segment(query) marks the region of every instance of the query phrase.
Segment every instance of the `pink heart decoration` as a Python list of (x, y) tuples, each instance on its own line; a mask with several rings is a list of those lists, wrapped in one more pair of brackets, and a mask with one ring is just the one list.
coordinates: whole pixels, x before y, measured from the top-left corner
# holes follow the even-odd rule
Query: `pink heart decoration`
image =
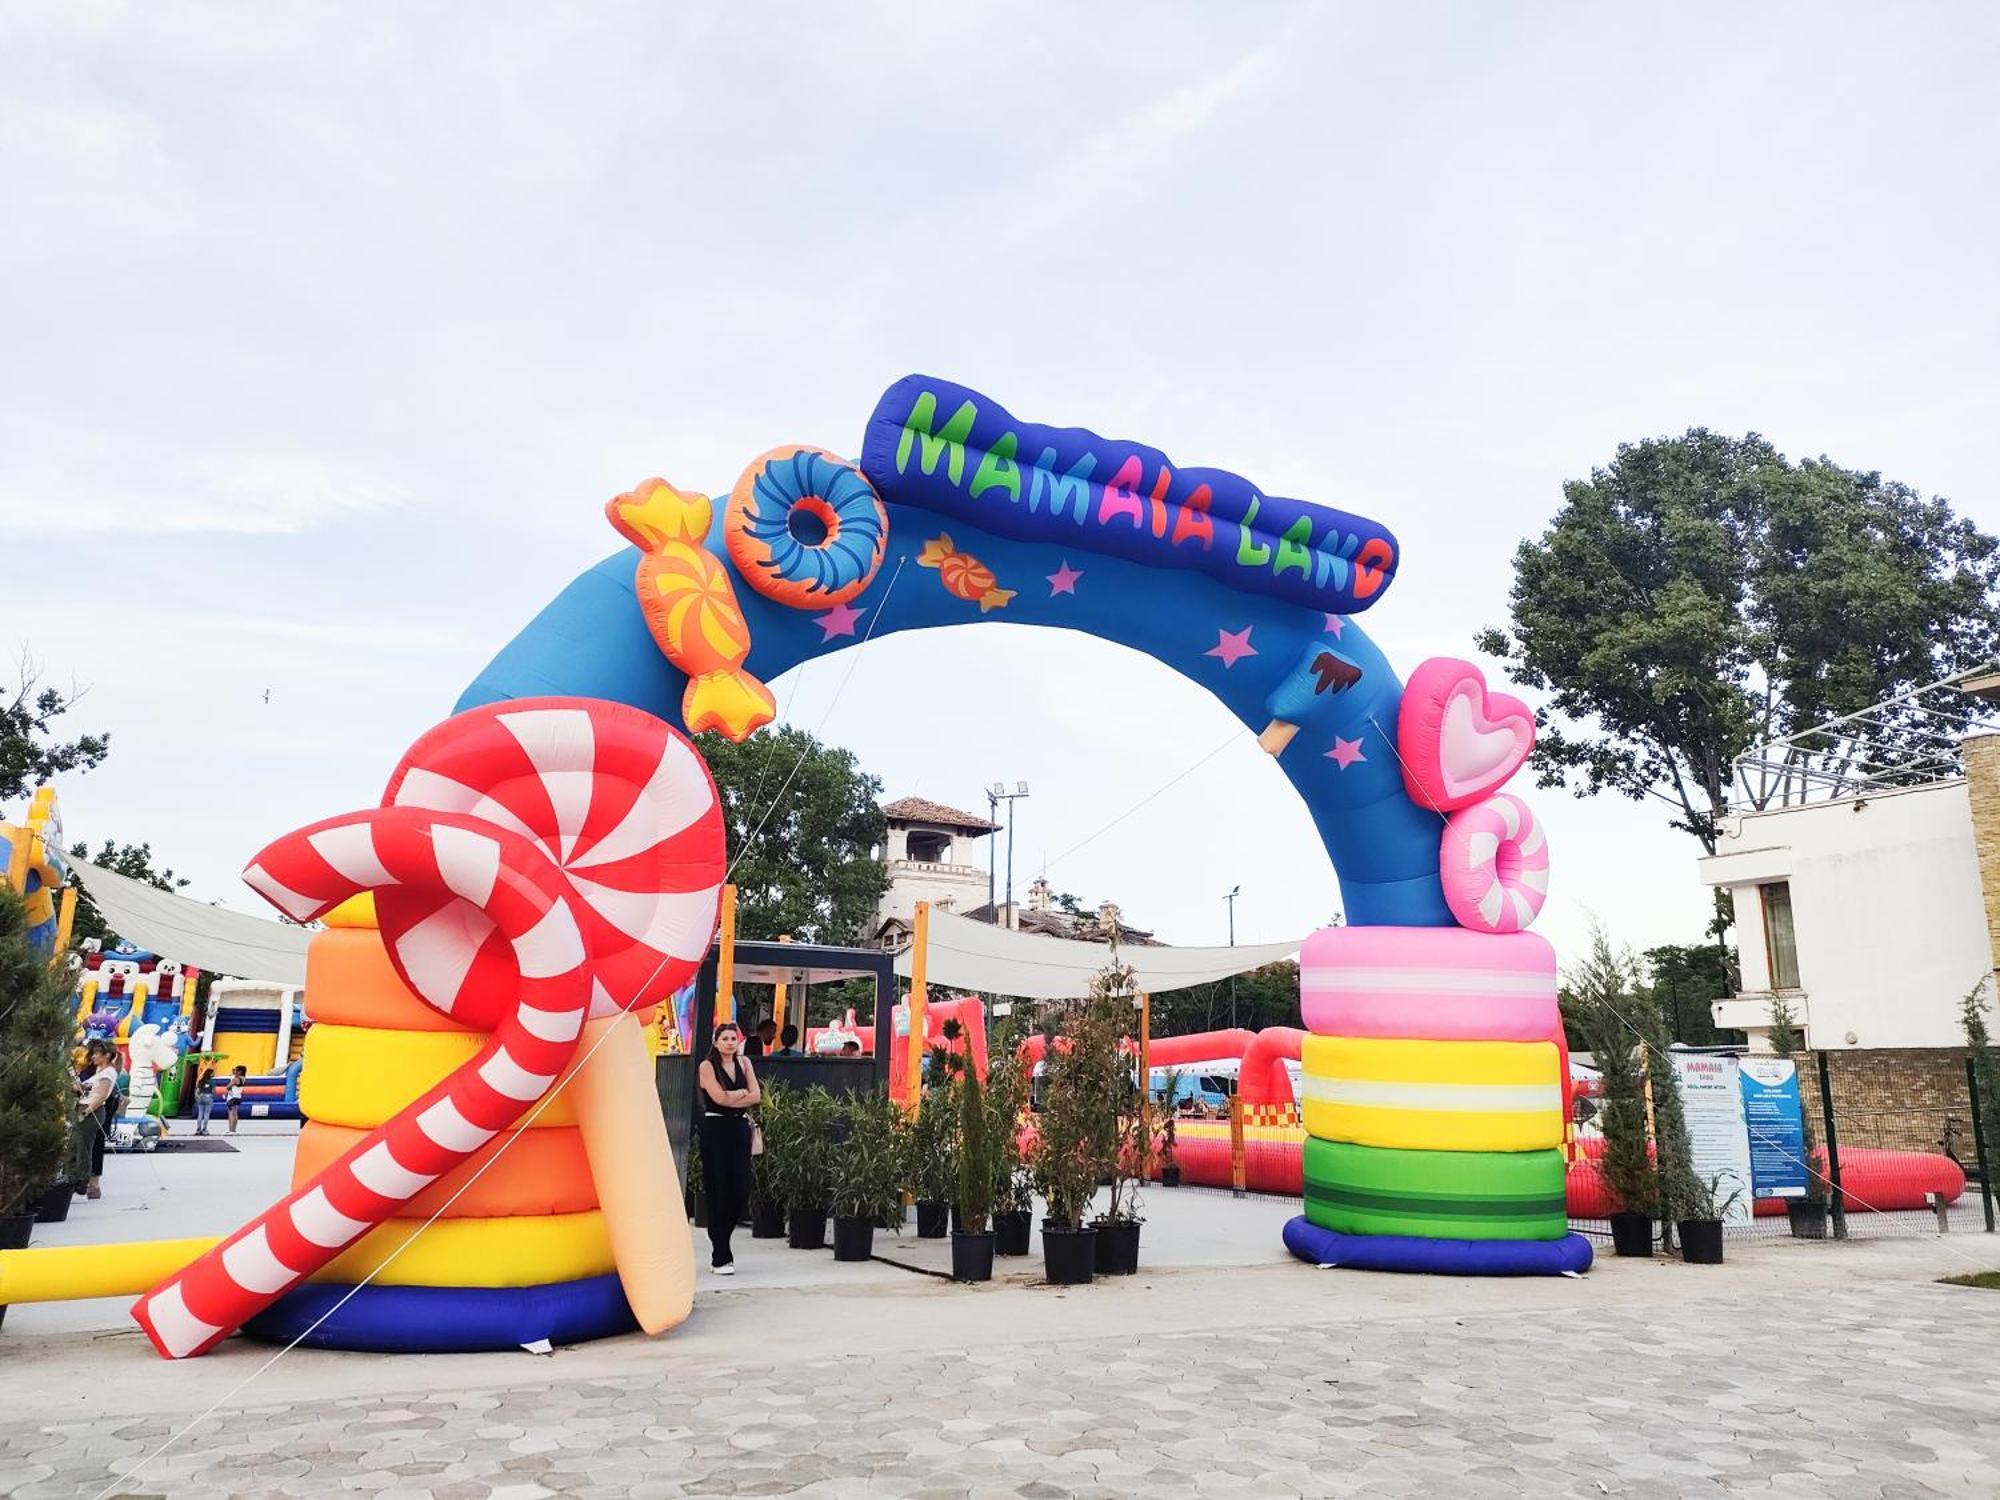
[(1453, 658), (1434, 658), (1424, 662), (1408, 677), (1398, 715), (1398, 746), (1406, 788), (1414, 801), (1445, 813), (1476, 803), (1504, 785), (1524, 763), (1534, 744), (1534, 719), (1528, 706), (1508, 694), (1489, 692), (1481, 669), (1473, 663)]

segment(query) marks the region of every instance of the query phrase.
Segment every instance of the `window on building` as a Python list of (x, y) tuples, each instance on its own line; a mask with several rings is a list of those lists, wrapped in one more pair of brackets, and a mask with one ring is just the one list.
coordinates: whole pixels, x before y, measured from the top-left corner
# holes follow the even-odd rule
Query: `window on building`
[(939, 833), (912, 831), (908, 836), (908, 857), (914, 861), (936, 863), (947, 863), (950, 844), (950, 836)]
[(1796, 989), (1800, 986), (1793, 913), (1788, 882), (1780, 881), (1759, 886), (1764, 924), (1767, 966), (1771, 988), (1775, 990)]

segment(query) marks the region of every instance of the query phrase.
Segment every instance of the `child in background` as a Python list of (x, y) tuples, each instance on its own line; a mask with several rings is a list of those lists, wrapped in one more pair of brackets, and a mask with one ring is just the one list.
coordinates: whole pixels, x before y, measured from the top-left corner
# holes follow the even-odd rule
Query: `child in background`
[(232, 1070), (228, 1081), (226, 1094), (228, 1134), (236, 1134), (238, 1125), (240, 1105), (243, 1095), (243, 1086), (247, 1078), (247, 1067), (238, 1064)]
[(196, 1135), (206, 1135), (214, 1103), (213, 1089), (215, 1072), (213, 1062), (205, 1062), (200, 1065), (195, 1085), (195, 1098)]

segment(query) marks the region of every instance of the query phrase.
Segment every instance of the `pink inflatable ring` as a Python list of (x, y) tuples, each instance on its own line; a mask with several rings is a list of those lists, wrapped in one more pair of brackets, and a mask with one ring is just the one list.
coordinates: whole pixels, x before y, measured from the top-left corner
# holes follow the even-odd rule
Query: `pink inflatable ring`
[(1440, 871), (1446, 904), (1462, 927), (1490, 934), (1522, 931), (1534, 921), (1546, 898), (1550, 861), (1546, 838), (1525, 802), (1504, 792), (1450, 815), (1440, 849)]

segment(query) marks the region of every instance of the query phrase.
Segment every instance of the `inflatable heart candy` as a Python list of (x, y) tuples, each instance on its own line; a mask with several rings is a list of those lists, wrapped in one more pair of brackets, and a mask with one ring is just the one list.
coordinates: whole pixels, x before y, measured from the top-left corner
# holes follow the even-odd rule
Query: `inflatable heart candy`
[(1398, 716), (1398, 744), (1406, 786), (1412, 799), (1444, 813), (1477, 803), (1504, 785), (1524, 763), (1534, 744), (1534, 719), (1527, 705), (1508, 694), (1489, 692), (1479, 666), (1453, 658), (1433, 658), (1418, 666), (1405, 685)]

